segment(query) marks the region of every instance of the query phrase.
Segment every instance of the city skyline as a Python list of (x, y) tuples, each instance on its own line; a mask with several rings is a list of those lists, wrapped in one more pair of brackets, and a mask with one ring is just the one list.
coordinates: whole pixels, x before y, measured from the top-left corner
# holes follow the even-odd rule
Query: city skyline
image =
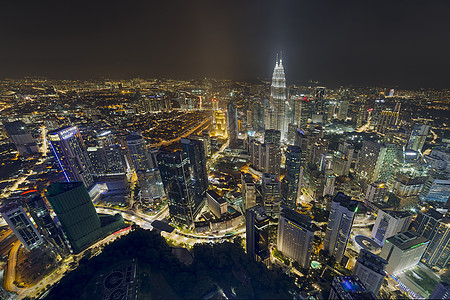
[(449, 51), (450, 45), (443, 28), (448, 28), (449, 22), (443, 13), (449, 9), (449, 2), (440, 1), (425, 5), (418, 1), (380, 2), (370, 5), (352, 1), (341, 3), (310, 3), (297, 1), (263, 2), (247, 1), (236, 6), (232, 2), (158, 3), (136, 2), (132, 4), (115, 2), (79, 3), (67, 7), (52, 1), (36, 4), (7, 3), (4, 10), (9, 12), (0, 23), (10, 29), (2, 32), (2, 39), (9, 42), (0, 50), (1, 78), (20, 78), (26, 76), (45, 76), (52, 78), (74, 79), (154, 77), (187, 79), (210, 77), (237, 80), (256, 78), (270, 79), (272, 66), (266, 62), (273, 61), (277, 52), (283, 51), (288, 82), (307, 82), (311, 80), (332, 86), (347, 85), (379, 85), (393, 87), (423, 87), (450, 88), (444, 74), (450, 65)]

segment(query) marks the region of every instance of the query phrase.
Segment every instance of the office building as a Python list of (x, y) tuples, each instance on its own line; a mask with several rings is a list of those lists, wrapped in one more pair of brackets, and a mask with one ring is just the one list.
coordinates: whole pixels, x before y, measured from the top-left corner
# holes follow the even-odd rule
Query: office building
[(19, 240), (28, 251), (38, 246), (44, 242), (41, 236), (23, 208), (22, 206), (14, 202), (1, 206), (0, 213), (3, 218), (9, 226)]
[(237, 108), (235, 103), (231, 102), (229, 102), (227, 108), (227, 125), (228, 129), (229, 147), (234, 149), (237, 145), (238, 137), (238, 125)]
[(416, 124), (411, 132), (411, 134), (409, 140), (408, 139), (407, 149), (410, 149), (421, 152), (422, 149), (431, 127), (428, 125), (420, 124)]
[(263, 162), (262, 166), (265, 173), (270, 173), (274, 174), (278, 177), (280, 176), (281, 158), (281, 151), (279, 147), (274, 144), (270, 143), (265, 143), (262, 148), (263, 154), (262, 156)]
[(285, 154), (286, 158), (285, 166), (286, 174), (283, 180), (283, 191), (284, 199), (286, 204), (289, 208), (296, 209), (296, 205), (300, 196), (301, 192), (301, 181), (303, 174), (302, 175), (301, 158), (302, 152), (300, 147), (296, 146), (288, 146)]
[(328, 299), (353, 300), (368, 299), (376, 299), (375, 295), (370, 291), (368, 290), (357, 276), (335, 276), (332, 281), (330, 292)]
[(379, 116), (379, 120), (377, 126), (377, 131), (384, 134), (391, 125), (397, 125), (398, 123), (400, 112), (401, 104), (402, 103), (398, 102), (393, 109), (386, 109), (382, 110), (380, 115)]
[(120, 145), (118, 144), (113, 144), (106, 146), (103, 148), (105, 152), (106, 158), (106, 173), (109, 174), (121, 174), (125, 173), (125, 169), (126, 164), (124, 160), (124, 154)]
[(352, 198), (339, 191), (333, 199), (326, 232), (323, 249), (336, 258), (336, 261), (340, 262), (344, 256), (344, 254), (350, 234), (353, 222), (358, 206), (359, 202), (351, 199)]
[(203, 130), (202, 133), (202, 137), (204, 145), (205, 153), (206, 157), (207, 157), (211, 156), (212, 152), (211, 148), (211, 144), (210, 131), (208, 130)]
[(281, 137), (284, 138), (287, 131), (286, 112), (287, 92), (285, 75), (281, 55), (279, 61), (277, 56), (276, 64), (273, 72), (271, 88), (270, 100), (269, 104), (268, 117), (266, 123), (266, 129), (275, 129), (281, 131)]
[(205, 197), (205, 193), (208, 188), (209, 184), (206, 163), (206, 159), (203, 142), (199, 139), (189, 138), (181, 138), (181, 143), (182, 149), (187, 155), (189, 160), (190, 172), (192, 179), (192, 187), (195, 194), (195, 202), (196, 207), (199, 207), (203, 201)]
[(393, 193), (397, 196), (402, 199), (414, 199), (414, 200), (418, 198), (426, 182), (428, 177), (420, 176), (415, 176), (407, 174), (397, 173), (394, 178), (393, 183)]
[(393, 167), (394, 162), (397, 156), (397, 146), (393, 144), (382, 144), (367, 140), (363, 142), (363, 144), (355, 170), (356, 179), (360, 185), (362, 185), (364, 189), (368, 187), (367, 186), (376, 181), (387, 182), (390, 177)]
[(3, 123), (7, 134), (10, 138), (16, 147), (16, 148), (20, 155), (35, 154), (39, 152), (39, 149), (37, 145), (36, 141), (33, 137), (29, 132), (27, 126), (24, 122), (20, 121), (16, 121), (9, 123)]
[(339, 104), (338, 117), (339, 120), (344, 120), (344, 122), (347, 118), (349, 106), (350, 102), (347, 100), (341, 100)]
[(270, 256), (269, 250), (268, 245), (269, 247), (269, 218), (266, 214), (265, 209), (259, 206), (254, 207), (246, 210), (245, 216), (246, 220), (246, 246), (247, 254), (253, 259), (258, 261), (267, 262)]
[(121, 215), (117, 214), (113, 216), (107, 215), (98, 216), (94, 206), (86, 189), (82, 182), (61, 182), (52, 184), (48, 187), (46, 196), (55, 213), (70, 244), (73, 251), (77, 254), (100, 239), (112, 233), (125, 227), (124, 221)]
[(214, 111), (213, 116), (213, 122), (214, 136), (217, 136), (225, 138), (227, 137), (227, 130), (225, 114), (220, 110), (216, 110), (218, 111)]
[(435, 202), (446, 203), (450, 198), (450, 179), (434, 179), (431, 184), (424, 198), (425, 201), (430, 201)]
[(446, 282), (440, 282), (436, 287), (430, 296), (429, 299), (441, 299), (443, 300), (450, 299), (450, 283)]
[(262, 192), (264, 207), (266, 211), (267, 215), (273, 218), (278, 218), (280, 210), (281, 198), (281, 184), (278, 178), (275, 174), (264, 173), (262, 180)]
[(309, 140), (308, 137), (302, 129), (298, 129), (295, 136), (295, 140), (294, 145), (300, 147), (302, 152), (302, 167), (306, 167), (309, 162), (310, 146)]
[(251, 173), (241, 173), (241, 180), (242, 190), (241, 188), (243, 203), (243, 207), (244, 211), (252, 207), (256, 206), (256, 188), (254, 179)]
[(426, 250), (421, 259), (422, 262), (432, 268), (441, 269), (448, 268), (450, 261), (450, 218), (433, 209), (429, 209), (426, 213), (419, 212), (411, 228), (418, 234), (430, 241)]
[(52, 151), (64, 175), (67, 182), (82, 181), (88, 190), (93, 186), (94, 182), (92, 166), (83, 140), (80, 132), (77, 126), (70, 126), (48, 132), (48, 137)]
[(298, 262), (302, 268), (309, 268), (311, 252), (314, 238), (314, 230), (311, 224), (311, 218), (305, 215), (300, 214), (293, 210), (286, 207), (282, 207), (278, 224), (277, 241), (277, 249), (280, 251), (286, 256)]
[(380, 256), (387, 261), (386, 271), (390, 274), (396, 274), (406, 269), (408, 269), (418, 264), (422, 256), (426, 249), (429, 242), (427, 239), (410, 231), (407, 231), (388, 238), (382, 248)]
[(103, 148), (101, 147), (88, 147), (87, 150), (88, 156), (92, 166), (92, 171), (93, 175), (97, 176), (101, 176), (105, 174), (107, 170), (107, 165), (106, 154)]
[(324, 196), (329, 195), (334, 195), (335, 187), (335, 181), (336, 177), (332, 171), (333, 170), (327, 170), (325, 171), (324, 180), (323, 194)]
[(136, 172), (142, 171), (144, 172), (152, 169), (152, 166), (150, 164), (150, 158), (147, 149), (145, 141), (142, 136), (136, 133), (132, 133), (126, 137), (127, 147), (128, 145), (129, 152), (134, 168)]
[(274, 144), (279, 147), (280, 146), (281, 138), (281, 133), (279, 130), (271, 129), (266, 129), (264, 133), (264, 142), (265, 144), (270, 143)]
[(182, 151), (171, 152), (163, 150), (157, 156), (159, 168), (167, 197), (169, 202), (169, 211), (171, 218), (177, 222), (189, 226), (192, 224), (197, 215), (200, 211), (201, 207), (196, 205), (196, 198), (192, 182), (189, 159), (186, 153)]
[(364, 285), (366, 289), (370, 291), (375, 295), (377, 295), (383, 282), (386, 275), (384, 269), (388, 262), (384, 259), (362, 248), (358, 257), (353, 271), (353, 275), (358, 277)]
[(381, 203), (385, 202), (386, 194), (387, 196), (388, 189), (385, 183), (379, 182), (373, 182), (372, 184), (368, 185), (364, 199), (364, 201), (366, 205), (370, 205), (372, 203)]
[(404, 232), (408, 230), (411, 223), (413, 217), (410, 213), (406, 211), (401, 211), (383, 210), (379, 209), (377, 217), (371, 235), (371, 237), (375, 240), (382, 246), (386, 239), (399, 233)]
[(339, 144), (339, 148), (337, 152), (336, 150), (333, 155), (332, 164), (332, 168), (336, 175), (341, 176), (348, 176), (350, 168), (352, 163), (354, 151), (354, 147), (350, 144), (345, 142), (341, 144)]
[(206, 193), (208, 205), (208, 207), (213, 214), (218, 218), (221, 218), (228, 210), (228, 208), (226, 200), (215, 192), (214, 190), (207, 190)]
[(47, 206), (44, 200), (37, 190), (30, 190), (22, 193), (20, 196), (22, 202), (38, 227), (38, 229), (45, 237), (53, 239), (60, 247), (63, 243), (60, 237), (59, 232), (54, 221), (51, 216)]

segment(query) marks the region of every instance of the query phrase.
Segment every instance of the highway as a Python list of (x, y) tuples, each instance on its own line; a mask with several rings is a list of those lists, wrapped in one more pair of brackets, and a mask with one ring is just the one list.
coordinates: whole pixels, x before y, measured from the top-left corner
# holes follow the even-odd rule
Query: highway
[(7, 273), (5, 277), (5, 289), (12, 292), (20, 292), (22, 289), (15, 286), (13, 283), (15, 279), (15, 267), (17, 259), (18, 250), (22, 245), (20, 241), (16, 241), (18, 242), (15, 242), (9, 254), (8, 259)]

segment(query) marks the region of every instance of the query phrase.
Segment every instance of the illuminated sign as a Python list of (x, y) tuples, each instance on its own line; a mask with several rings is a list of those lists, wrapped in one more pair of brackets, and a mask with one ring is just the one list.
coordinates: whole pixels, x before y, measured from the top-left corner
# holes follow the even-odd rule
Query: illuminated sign
[(75, 126), (63, 130), (58, 133), (62, 140), (63, 139), (67, 139), (73, 136), (77, 131), (77, 127)]

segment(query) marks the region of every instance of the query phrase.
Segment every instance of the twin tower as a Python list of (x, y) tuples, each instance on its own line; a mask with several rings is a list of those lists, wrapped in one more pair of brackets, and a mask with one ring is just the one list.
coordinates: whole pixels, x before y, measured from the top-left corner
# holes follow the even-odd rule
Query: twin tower
[(286, 86), (286, 81), (284, 69), (282, 61), (282, 57), (280, 52), (280, 56), (277, 55), (275, 67), (273, 72), (271, 88), (271, 92), (268, 106), (266, 109), (266, 118), (265, 122), (266, 126), (266, 129), (275, 129), (280, 131), (282, 140), (286, 136), (288, 125), (291, 121), (289, 111), (288, 94)]

